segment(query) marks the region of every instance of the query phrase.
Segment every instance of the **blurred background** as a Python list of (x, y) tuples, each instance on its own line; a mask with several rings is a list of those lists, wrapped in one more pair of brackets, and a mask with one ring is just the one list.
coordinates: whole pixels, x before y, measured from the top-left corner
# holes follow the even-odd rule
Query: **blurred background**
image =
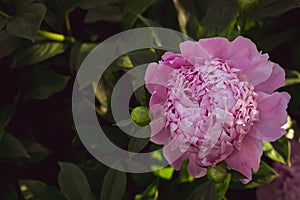
[[(239, 34), (251, 39), (263, 53), (268, 53), (272, 61), (280, 64), (286, 71), (286, 86), (280, 90), (289, 92), (292, 97), (288, 110), (290, 118), (288, 129), (289, 137), (299, 138), (300, 110), (300, 0), (144, 0), (0, 0), (0, 89), (2, 93), (0, 97), (0, 200), (28, 199), (32, 200), (93, 199), (208, 199), (211, 188), (206, 183), (206, 178), (194, 179), (188, 175), (185, 164), (179, 172), (169, 167), (154, 172), (142, 174), (127, 174), (110, 169), (93, 158), (87, 151), (78, 137), (73, 122), (71, 107), (71, 97), (76, 73), (86, 55), (98, 44), (109, 37), (126, 30), (141, 27), (163, 27), (179, 31), (197, 40), (201, 38), (220, 36), (233, 40)], [(109, 105), (111, 92), (116, 82), (125, 72), (138, 65), (160, 60), (163, 51), (152, 49), (143, 49), (126, 54), (115, 61), (105, 73), (100, 82), (92, 85), (96, 92), (97, 112), (100, 124), (105, 127), (105, 133), (114, 143), (123, 148), (135, 151), (148, 151), (158, 146), (146, 141), (134, 141), (127, 135), (123, 134), (114, 124)], [(255, 199), (255, 187), (273, 180), (271, 175), (265, 173), (256, 175), (257, 184), (246, 186), (229, 183), (225, 186), (229, 188), (227, 194), (216, 197), (220, 199)], [(132, 97), (130, 104), (131, 108), (141, 105), (147, 106), (149, 95), (143, 86)], [(274, 159), (264, 155), (263, 159), (271, 166)], [(277, 144), (285, 143), (285, 138), (272, 146), (278, 152)], [(283, 160), (288, 153), (282, 150)], [(141, 147), (136, 150), (134, 146)]]

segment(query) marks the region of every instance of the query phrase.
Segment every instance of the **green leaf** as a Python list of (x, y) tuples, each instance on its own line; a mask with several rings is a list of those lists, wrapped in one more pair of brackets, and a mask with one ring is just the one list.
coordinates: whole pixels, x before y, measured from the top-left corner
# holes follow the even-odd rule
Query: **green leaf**
[[(174, 169), (173, 167), (163, 167), (165, 168), (161, 168), (161, 169), (153, 171), (153, 175), (154, 174), (160, 177), (161, 178), (168, 180), (170, 180), (171, 179), (173, 175)], [(152, 165), (151, 168), (154, 170), (155, 168), (153, 169), (153, 167)]]
[(66, 86), (70, 77), (64, 76), (57, 74), (54, 72), (48, 67), (35, 67), (29, 76), (29, 80), (30, 86), (29, 90), (27, 92), (26, 96), (30, 98), (37, 99), (46, 99), (52, 95), (63, 90)]
[(4, 18), (5, 17), (0, 16), (0, 30), (1, 30), (5, 27), (8, 22), (8, 19)]
[(157, 57), (155, 51), (155, 49), (143, 49), (134, 51), (128, 53), (128, 55), (133, 66), (137, 66), (143, 64), (149, 63), (156, 62), (158, 58)]
[(189, 20), (187, 26), (187, 30), (189, 34), (188, 35), (196, 40), (202, 37), (204, 33), (203, 27), (202, 26), (197, 18), (197, 17), (190, 13), (189, 14)]
[(72, 200), (79, 200), (86, 199), (88, 200), (93, 199), (93, 196), (88, 182), (85, 175), (81, 169), (77, 166), (75, 164), (63, 162), (59, 163), (61, 169), (58, 176), (58, 181), (60, 189), (67, 199)]
[(129, 140), (128, 147), (128, 151), (137, 153), (141, 151), (149, 142), (149, 138), (141, 138), (133, 137)]
[[(138, 66), (143, 64), (155, 62), (157, 61), (157, 57), (154, 49), (142, 49), (144, 50), (139, 50), (128, 53), (128, 55), (130, 62), (132, 66)], [(144, 106), (148, 106), (150, 97), (146, 91), (146, 88), (144, 87), (139, 87), (134, 93), (135, 97), (139, 104)], [(135, 77), (132, 82), (132, 83), (134, 86), (138, 83), (142, 81), (140, 79), (143, 77)]]
[(51, 3), (54, 7), (63, 13), (68, 12), (70, 12), (74, 10), (78, 5), (81, 0), (77, 1), (79, 0), (52, 0)]
[(265, 162), (263, 161), (261, 161), (260, 166), (258, 172), (253, 174), (253, 176), (252, 180), (248, 185), (247, 183), (246, 188), (255, 188), (265, 184), (270, 183), (273, 179), (277, 177), (277, 175), (276, 171)]
[(225, 178), (224, 182), (220, 183), (217, 183), (216, 186), (217, 196), (217, 200), (222, 200), (224, 199), (230, 184), (231, 178), (231, 174), (228, 173), (226, 178)]
[(35, 140), (24, 139), (21, 141), (27, 151), (30, 156), (30, 162), (34, 162), (32, 163), (38, 162), (42, 160), (47, 157), (47, 156), (51, 154), (51, 151), (47, 148), (43, 146)]
[(135, 173), (131, 174), (131, 177), (134, 183), (134, 184), (139, 185), (139, 187), (145, 188), (149, 186), (155, 179), (159, 179), (158, 177), (154, 176), (153, 175), (150, 171), (149, 173)]
[(26, 4), (22, 7), (17, 8), (17, 12), (15, 17), (7, 24), (7, 29), (9, 33), (16, 36), (34, 41), (35, 37), (40, 26), (46, 13), (46, 8), (47, 7), (42, 4), (38, 3), (34, 3), (30, 4)]
[[(20, 96), (20, 93), (18, 93), (11, 99), (10, 100), (9, 104), (2, 103), (2, 105), (0, 107), (0, 128), (5, 128), (8, 124), (13, 116), (14, 112), (15, 112), (16, 106)], [(1, 127), (2, 126), (4, 127)]]
[(256, 11), (250, 14), (252, 15), (248, 16), (255, 19), (258, 19), (266, 17), (274, 17), (282, 14), (290, 10), (298, 7), (299, 9), (300, 5), (300, 1), (298, 0), (263, 0), (265, 1), (260, 1), (260, 2)]
[(83, 61), (90, 52), (92, 50), (99, 44), (95, 43), (82, 43), (84, 44), (74, 43), (76, 44), (72, 47), (70, 56), (69, 63), (70, 66), (73, 71), (77, 72), (79, 68)]
[(115, 170), (111, 168), (110, 168), (106, 174), (103, 181), (101, 192), (100, 200), (121, 200), (125, 194), (127, 182), (126, 174), (123, 172)]
[(142, 15), (148, 8), (156, 2), (156, 0), (138, 0), (140, 1), (132, 0), (127, 0), (123, 10), (122, 16), (123, 14), (122, 24), (123, 22), (123, 28), (128, 29), (132, 28), (138, 18), (138, 15)]
[(227, 39), (231, 41), (232, 40), (236, 38), (236, 37), (242, 33), (239, 32), (241, 31), (237, 29), (237, 19), (233, 19), (227, 27), (220, 32), (218, 36), (227, 38)]
[[(3, 0), (6, 1), (6, 4), (13, 6), (17, 9), (16, 10), (17, 13), (21, 12), (21, 9), (28, 5), (31, 5), (32, 4), (34, 0)], [(11, 3), (8, 3), (9, 2)]]
[[(148, 97), (148, 94), (146, 89), (143, 85), (142, 87), (139, 87), (134, 93), (136, 99), (139, 104), (143, 106), (149, 106), (149, 101), (150, 97)], [(133, 84), (135, 84), (134, 82)]]
[(1, 45), (0, 52), (0, 58), (7, 56), (14, 52), (17, 47), (19, 43), (19, 38), (12, 36), (7, 33), (7, 31), (0, 31), (0, 47)]
[(299, 84), (300, 82), (300, 72), (299, 72), (295, 70), (288, 70), (286, 74), (287, 78), (286, 79), (286, 86), (294, 85), (295, 84)]
[[(52, 0), (51, 1), (47, 0), (42, 0), (43, 2), (47, 7), (47, 14), (45, 17), (45, 22), (51, 26), (52, 28), (58, 32), (62, 32), (64, 29), (65, 25), (66, 26), (65, 22), (67, 22), (64, 20), (66, 16), (76, 8), (82, 0)], [(83, 0), (83, 1), (87, 1), (85, 0)]]
[(211, 182), (207, 182), (203, 184), (202, 184), (194, 190), (192, 194), (189, 196), (188, 200), (215, 200), (217, 199), (216, 188), (215, 184)]
[(242, 13), (248, 14), (255, 10), (257, 7), (259, 3), (259, 0), (238, 0), (238, 5), (241, 12)]
[(240, 182), (231, 182), (230, 188), (239, 189), (252, 188), (256, 188), (262, 185), (268, 184), (269, 183), (277, 177), (278, 175), (275, 170), (266, 163), (267, 162), (261, 161), (260, 164), (259, 171), (253, 174), (251, 182), (246, 185), (245, 185)]
[(203, 26), (205, 33), (210, 36), (214, 36), (223, 31), (231, 22), (237, 15), (238, 11), (236, 0), (230, 0), (226, 1), (220, 0), (214, 0), (213, 2), (207, 10), (206, 13), (201, 22)]
[(137, 14), (138, 19), (146, 26), (149, 27), (162, 27), (162, 25), (157, 22), (150, 19), (146, 18), (141, 15)]
[(92, 9), (96, 7), (110, 5), (114, 5), (120, 3), (120, 1), (118, 0), (82, 0), (77, 3), (78, 7), (80, 7), (80, 8), (89, 10)]
[(131, 119), (125, 119), (120, 121), (116, 123), (118, 124), (112, 124), (115, 126), (122, 127), (126, 127), (132, 124), (133, 123)]
[(96, 193), (100, 192), (102, 183), (98, 180), (103, 180), (106, 172), (107, 171), (107, 167), (97, 160), (96, 159), (93, 159), (89, 160), (82, 160), (82, 162), (78, 164), (81, 169), (82, 169), (88, 180), (90, 184), (91, 190), (96, 192)]
[(15, 137), (11, 134), (7, 132), (4, 132), (0, 141), (0, 157), (5, 158), (30, 158), (30, 157), (26, 150), (20, 141)]
[(179, 181), (180, 183), (187, 182), (192, 182), (194, 179), (190, 174), (188, 171), (188, 164), (189, 160), (187, 159), (185, 159), (182, 164), (179, 172)]
[(65, 25), (66, 20), (64, 20), (67, 15), (76, 8), (78, 3), (82, 1), (80, 0), (50, 0), (52, 1), (46, 0), (42, 0), (43, 2), (47, 7), (47, 13), (45, 17), (45, 22), (49, 25), (57, 32), (63, 32), (66, 25), (66, 23)]
[(93, 84), (93, 85), (95, 92), (96, 99), (99, 101), (100, 105), (99, 107), (96, 107), (96, 110), (98, 114), (99, 114), (108, 120), (112, 121), (113, 119), (111, 111), (111, 97), (114, 86), (117, 81), (117, 73), (115, 73), (109, 70), (107, 70), (103, 75), (100, 80), (98, 84), (94, 83)]
[(94, 23), (100, 21), (116, 22), (120, 22), (122, 18), (121, 12), (119, 6), (111, 5), (101, 5), (99, 6), (89, 10), (84, 20), (85, 23)]
[(19, 49), (18, 50), (14, 57), (13, 61), (12, 68), (16, 68), (29, 65), (32, 65), (43, 61), (65, 52), (65, 51), (67, 47), (65, 44), (58, 42), (44, 42), (42, 43), (36, 43), (25, 48)]
[(115, 0), (81, 0), (83, 1), (79, 1), (77, 5), (81, 8), (87, 10), (97, 7), (101, 5), (103, 6), (104, 5), (111, 4), (109, 3), (118, 2)]
[(46, 184), (40, 181), (34, 180), (20, 180), (19, 183), (20, 189), (24, 198), (26, 199), (35, 200), (51, 200), (55, 199), (56, 200), (64, 200), (66, 199), (63, 195), (58, 188), (46, 185)]
[(282, 32), (270, 35), (267, 36), (269, 37), (261, 38), (257, 45), (261, 48), (259, 49), (261, 49), (266, 52), (271, 52), (276, 48), (285, 43), (291, 42), (299, 33), (299, 29), (291, 28)]
[(264, 147), (264, 155), (265, 155), (271, 159), (277, 162), (285, 163), (286, 164), (284, 159), (283, 158), (274, 148), (270, 142), (263, 141)]
[(157, 200), (158, 198), (158, 189), (159, 179), (158, 179), (153, 182), (153, 183), (149, 185), (145, 191), (141, 194), (137, 194), (134, 199), (137, 200), (150, 200), (148, 199)]
[(18, 200), (18, 196), (16, 191), (13, 185), (9, 183), (5, 184), (1, 184), (0, 193), (0, 199), (3, 200)]
[(229, 171), (232, 176), (231, 175), (231, 179), (232, 181), (240, 183), (240, 179), (246, 179), (248, 178), (239, 172), (235, 170), (230, 169)]
[(290, 165), (290, 153), (291, 149), (289, 140), (284, 136), (280, 138), (276, 141), (271, 143), (274, 148), (282, 157), (284, 161), (287, 165)]
[[(110, 141), (119, 147), (122, 147), (128, 144), (129, 140), (128, 139), (128, 135), (123, 133), (120, 129), (116, 128), (109, 127), (105, 126), (102, 126), (103, 131), (106, 135)], [(92, 148), (92, 145), (96, 143), (93, 141), (97, 140), (97, 135), (93, 134), (89, 134), (90, 133), (94, 133), (98, 131), (98, 126), (86, 125), (84, 126), (77, 127), (77, 129), (79, 132), (84, 131), (89, 135), (89, 140), (90, 148)], [(100, 144), (102, 145), (106, 145), (106, 143), (104, 142)], [(111, 147), (107, 147), (109, 152), (112, 149), (109, 149)]]
[(155, 151), (160, 148), (156, 148), (158, 149), (152, 149), (150, 150), (155, 150), (151, 153), (151, 157), (156, 160), (159, 161), (163, 161), (164, 159), (164, 158), (160, 151)]

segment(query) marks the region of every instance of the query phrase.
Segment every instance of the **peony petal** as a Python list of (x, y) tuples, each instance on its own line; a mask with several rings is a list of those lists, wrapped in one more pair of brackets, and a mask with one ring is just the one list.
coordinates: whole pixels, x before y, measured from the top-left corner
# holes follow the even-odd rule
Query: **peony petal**
[(156, 85), (155, 89), (154, 90), (150, 99), (149, 106), (150, 104), (150, 107), (157, 104), (162, 104), (160, 105), (164, 104), (167, 99), (167, 88), (160, 85)]
[(180, 170), (181, 166), (183, 162), (187, 157), (186, 153), (183, 154), (183, 155), (174, 162), (170, 164), (175, 168), (173, 169)]
[(271, 75), (270, 76), (267, 80), (261, 83), (255, 87), (256, 92), (257, 91), (260, 91), (268, 93), (272, 93), (273, 92), (277, 89), (285, 85), (285, 74), (284, 69), (279, 66), (278, 64), (274, 63), (274, 64)]
[(226, 163), (233, 169), (240, 172), (242, 174), (248, 178), (249, 179), (242, 179), (241, 181), (245, 184), (252, 180), (252, 171), (257, 172), (259, 168), (260, 158), (262, 154), (263, 150), (263, 145), (261, 141), (255, 138), (250, 136), (246, 136), (243, 140), (240, 150), (235, 150), (229, 157), (225, 159)]
[(202, 167), (198, 164), (197, 163), (195, 160), (196, 160), (196, 154), (190, 154), (188, 166), (188, 171), (191, 175), (192, 176), (196, 178), (199, 178), (205, 176), (207, 172), (207, 169)]
[(257, 50), (256, 46), (250, 39), (240, 36), (239, 36), (233, 40), (232, 43), (232, 50), (236, 51), (237, 52), (240, 48), (240, 50), (242, 49), (246, 49), (249, 54), (249, 56), (253, 57), (257, 55), (258, 54), (259, 54), (258, 50)]
[(181, 165), (181, 164), (186, 157), (185, 156), (185, 152), (181, 152), (179, 148), (176, 146), (176, 142), (174, 140), (172, 141), (171, 141), (166, 145), (163, 148), (163, 154), (165, 158), (168, 162), (171, 165), (177, 170), (179, 170)]
[[(210, 57), (208, 53), (205, 48), (203, 48), (201, 44), (197, 42), (187, 41), (180, 44), (181, 55), (182, 54), (189, 62), (189, 58), (195, 58), (193, 57), (204, 58), (202, 59), (206, 58), (209, 59)], [(195, 63), (190, 62), (193, 64)]]
[(216, 38), (201, 39), (199, 40), (199, 44), (205, 48), (207, 52), (215, 58), (226, 60), (232, 55), (232, 52), (228, 50), (232, 49), (230, 48), (231, 44), (226, 38), (214, 37)]
[(179, 54), (175, 54), (171, 52), (166, 52), (161, 56), (164, 61), (173, 60), (175, 57), (180, 56), (178, 57), (182, 56)]
[(213, 121), (213, 119), (210, 119), (210, 123), (211, 122), (208, 128), (207, 133), (205, 136), (205, 140), (203, 142), (200, 149), (199, 150), (198, 157), (201, 158), (205, 158), (205, 156), (207, 156), (215, 146), (218, 141), (221, 134), (223, 130), (222, 124), (218, 122), (214, 123), (212, 123)]
[(285, 92), (279, 93), (277, 92), (270, 95), (262, 92), (258, 92), (258, 99), (257, 99), (259, 114), (259, 121), (255, 122), (251, 131), (247, 134), (262, 140), (264, 140), (272, 142), (276, 140), (285, 134), (285, 130), (281, 128), (287, 121), (287, 115), (286, 108), (287, 110), (287, 105), (290, 99), (290, 95)]
[(150, 139), (150, 141), (155, 143), (158, 144), (167, 144), (169, 142), (170, 134), (169, 130), (168, 130), (165, 128), (164, 128), (157, 132), (157, 130), (152, 129), (153, 126), (151, 126), (151, 132), (153, 130), (152, 134), (153, 134)]
[(179, 54), (175, 54), (170, 52), (166, 52), (162, 57), (163, 61), (160, 62), (165, 65), (166, 65), (175, 69), (178, 69), (183, 66), (188, 66), (192, 65), (186, 60), (186, 58)]
[(240, 74), (245, 77), (247, 77), (245, 79), (250, 82), (253, 86), (256, 86), (265, 81), (270, 77), (274, 65), (272, 62), (268, 61), (268, 56), (266, 55), (262, 55), (257, 52), (257, 55), (253, 57), (249, 54), (251, 54), (248, 49), (240, 49), (231, 57), (229, 61), (226, 61), (230, 66), (234, 68), (241, 69), (241, 70)]
[(214, 38), (204, 39), (199, 40), (199, 42), (207, 51), (210, 54), (216, 59), (220, 59), (225, 61), (229, 66), (234, 68), (241, 69), (241, 74), (254, 86), (255, 86), (267, 80), (270, 76), (272, 72), (273, 67), (273, 63), (269, 62), (267, 54), (262, 55), (257, 49), (254, 43), (250, 40), (246, 38), (239, 36), (234, 41), (230, 42), (224, 38), (217, 38), (219, 37)]
[(157, 105), (151, 106), (150, 109), (151, 115), (152, 115), (154, 119), (152, 120), (151, 121), (149, 125), (150, 125), (151, 131), (151, 136), (150, 140), (158, 144), (164, 144), (168, 143), (170, 135), (170, 133), (165, 126), (165, 122), (164, 111), (163, 106), (162, 106), (158, 104)]
[(256, 86), (267, 80), (270, 76), (272, 72), (273, 65), (274, 64), (268, 61), (264, 61), (262, 62), (257, 64), (253, 64), (251, 67), (249, 64), (248, 68), (242, 70), (242, 74), (246, 75), (247, 78), (250, 83), (254, 86)]
[(231, 51), (232, 56), (228, 59), (235, 64), (231, 67), (237, 68), (242, 70), (241, 73), (246, 76), (248, 81), (254, 86), (255, 86), (267, 80), (270, 75), (271, 75), (274, 64), (272, 62), (268, 61), (269, 57), (267, 54), (261, 54), (257, 49), (255, 44), (249, 39), (239, 36), (232, 42)]
[(169, 78), (169, 74), (174, 70), (172, 68), (165, 65), (155, 63), (151, 63), (147, 68), (145, 75), (145, 80), (146, 86), (150, 93), (152, 93), (156, 90), (157, 86), (158, 85), (160, 85), (162, 87), (166, 86)]

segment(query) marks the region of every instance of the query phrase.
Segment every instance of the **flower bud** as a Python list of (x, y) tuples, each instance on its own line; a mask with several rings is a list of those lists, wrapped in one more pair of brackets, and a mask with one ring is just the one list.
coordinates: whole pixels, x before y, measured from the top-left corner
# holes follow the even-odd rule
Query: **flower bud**
[(256, 9), (259, 3), (259, 0), (238, 0), (238, 5), (241, 11), (247, 14), (248, 13), (250, 13)]
[(150, 119), (149, 112), (149, 108), (142, 106), (137, 106), (139, 107), (135, 107), (132, 111), (131, 114), (131, 118), (133, 122), (141, 126), (145, 126), (148, 125), (151, 120)]
[(214, 167), (208, 167), (207, 174), (208, 179), (213, 182), (216, 183), (222, 183), (225, 179), (227, 175), (227, 169), (225, 164), (223, 163), (221, 163)]

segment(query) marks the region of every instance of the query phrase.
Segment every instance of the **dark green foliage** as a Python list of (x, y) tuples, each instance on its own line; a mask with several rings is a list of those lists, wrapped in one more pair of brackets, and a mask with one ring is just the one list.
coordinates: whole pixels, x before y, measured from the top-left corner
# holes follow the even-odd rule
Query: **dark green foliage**
[[(151, 199), (213, 199), (222, 200), (229, 196), (233, 199), (240, 199), (239, 195), (248, 188), (256, 188), (271, 181), (277, 176), (271, 165), (273, 161), (289, 164), (290, 145), (288, 139), (284, 137), (275, 142), (265, 144), (264, 156), (258, 172), (253, 174), (253, 179), (246, 187), (238, 181), (244, 177), (239, 173), (227, 168), (227, 175), (214, 183), (205, 177), (198, 179), (191, 177), (187, 170), (188, 159), (184, 163), (179, 172), (170, 167), (143, 174), (132, 174), (121, 172), (108, 168), (92, 157), (82, 144), (74, 127), (71, 105), (72, 89), (77, 71), (84, 59), (94, 47), (107, 38), (128, 29), (152, 26), (170, 28), (186, 34), (195, 39), (217, 36), (227, 37), (230, 41), (240, 34), (251, 38), (264, 53), (269, 53), (270, 59), (280, 64), (287, 72), (287, 85), (281, 89), (289, 92), (292, 97), (289, 107), (290, 122), (289, 129), (293, 131), (295, 138), (299, 138), (300, 110), (300, 7), (300, 0), (265, 0), (255, 1), (227, 0), (63, 0), (0, 0), (0, 84), (1, 88), (0, 109), (0, 199), (7, 200), (23, 199), (34, 200), (68, 200)], [(79, 86), (95, 88), (96, 96), (96, 108), (99, 121), (109, 139), (120, 148), (134, 152), (146, 152), (160, 147), (146, 139), (127, 136), (116, 126), (111, 113), (110, 101), (113, 88), (119, 78), (130, 69), (139, 65), (159, 60), (163, 52), (156, 49), (141, 49), (124, 55), (113, 62), (99, 82)], [(131, 98), (128, 107), (148, 106), (149, 94), (145, 87), (140, 87)], [(90, 116), (84, 114), (91, 107), (78, 105), (82, 110), (83, 116), (88, 122)], [(132, 122), (125, 119), (119, 125), (126, 126)], [(162, 155), (156, 154), (156, 159), (162, 159)], [(92, 125), (83, 128), (94, 129)], [(251, 199), (254, 195), (242, 199)], [(95, 102), (89, 102), (92, 107)]]

